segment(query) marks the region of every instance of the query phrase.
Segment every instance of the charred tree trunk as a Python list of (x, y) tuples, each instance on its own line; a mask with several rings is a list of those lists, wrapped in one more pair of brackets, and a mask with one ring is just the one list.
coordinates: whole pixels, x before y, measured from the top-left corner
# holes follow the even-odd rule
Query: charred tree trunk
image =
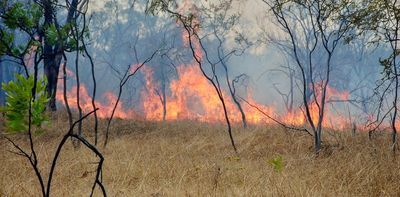
[[(51, 110), (54, 111), (56, 110), (55, 96), (56, 94), (58, 75), (59, 66), (61, 61), (62, 54), (56, 54), (59, 50), (59, 45), (56, 46), (50, 42), (49, 38), (46, 35), (44, 31), (43, 31), (41, 36), (44, 41), (43, 54), (44, 58), (43, 63), (44, 61), (44, 73), (46, 77), (48, 82), (46, 87), (46, 91), (50, 99), (48, 105)], [(44, 23), (45, 28), (50, 26), (55, 23), (55, 11), (51, 2), (52, 1), (48, 0), (43, 2), (45, 20)]]
[(58, 79), (58, 75), (61, 59), (61, 57), (55, 57), (59, 55), (54, 55), (51, 46), (45, 46), (44, 55), (45, 56), (44, 61), (44, 72), (46, 77), (48, 81), (47, 85), (46, 90), (50, 98), (48, 105), (52, 111), (56, 111), (56, 95)]

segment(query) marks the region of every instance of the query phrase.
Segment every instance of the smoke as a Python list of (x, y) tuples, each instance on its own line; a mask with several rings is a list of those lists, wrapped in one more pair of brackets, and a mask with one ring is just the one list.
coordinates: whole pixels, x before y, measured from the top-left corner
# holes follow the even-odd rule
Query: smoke
[[(98, 106), (103, 109), (100, 116), (107, 117), (115, 101), (119, 83), (126, 70), (131, 66), (142, 62), (156, 50), (162, 49), (160, 53), (146, 65), (143, 70), (131, 79), (124, 88), (122, 102), (117, 110), (117, 118), (146, 118), (150, 120), (159, 120), (192, 119), (210, 122), (223, 121), (220, 103), (216, 102), (217, 94), (201, 74), (190, 53), (181, 27), (176, 21), (164, 15), (152, 16), (144, 13), (146, 1), (120, 1), (94, 1), (90, 6), (92, 15), (90, 25), (91, 35), (90, 50), (95, 62), (98, 92)], [(196, 4), (194, 11), (214, 13), (214, 15), (199, 16), (202, 27), (201, 36), (210, 36), (203, 41), (212, 61), (218, 62), (219, 40), (213, 32), (222, 35), (222, 50), (225, 54), (235, 51), (225, 62), (228, 67), (228, 73), (231, 80), (240, 75), (249, 76), (236, 84), (237, 95), (255, 104), (273, 116), (278, 117), (292, 124), (304, 124), (305, 120), (301, 108), (301, 95), (298, 74), (295, 63), (289, 54), (285, 54), (279, 46), (268, 41), (267, 37), (273, 35), (278, 39), (284, 40), (268, 12), (268, 8), (264, 4), (253, 1), (233, 1), (229, 11), (219, 8), (217, 13), (211, 11), (218, 2), (210, 1)], [(341, 127), (349, 124), (349, 117), (359, 114), (365, 115), (371, 112), (370, 106), (365, 102), (372, 93), (376, 82), (379, 78), (379, 68), (377, 60), (385, 53), (384, 47), (373, 47), (365, 46), (366, 41), (360, 41), (340, 45), (336, 57), (333, 61), (332, 79), (329, 95), (330, 99), (327, 125), (333, 126), (334, 122)], [(233, 103), (226, 84), (222, 67), (218, 66), (217, 72), (220, 79), (231, 117), (236, 122), (241, 122), (237, 108)], [(89, 77), (90, 72), (88, 59), (84, 57), (80, 61), (83, 85), (82, 92), (89, 92), (93, 85)], [(272, 122), (242, 101), (251, 123)], [(71, 89), (75, 84), (72, 76), (68, 78), (71, 99), (75, 100)], [(226, 20), (219, 18), (219, 14), (225, 14)], [(68, 70), (75, 72), (71, 65), (67, 65)], [(89, 102), (88, 98), (84, 98), (82, 103)], [(162, 112), (165, 104), (166, 115)], [(87, 93), (81, 97), (91, 97)], [(232, 22), (230, 18), (238, 19)]]

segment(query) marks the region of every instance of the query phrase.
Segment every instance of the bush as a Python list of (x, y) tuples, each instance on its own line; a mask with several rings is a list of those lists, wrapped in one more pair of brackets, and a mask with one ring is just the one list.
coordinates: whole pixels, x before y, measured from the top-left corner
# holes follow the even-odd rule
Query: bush
[(11, 81), (7, 84), (3, 83), (2, 88), (6, 93), (6, 105), (0, 110), (5, 113), (6, 121), (6, 129), (8, 133), (16, 133), (27, 132), (29, 125), (29, 109), (31, 106), (31, 121), (32, 125), (37, 127), (36, 133), (40, 133), (42, 130), (40, 129), (42, 124), (48, 121), (48, 119), (44, 112), (46, 108), (46, 105), (49, 100), (45, 90), (47, 82), (46, 78), (42, 79), (39, 79), (36, 86), (36, 92), (35, 99), (32, 98), (32, 91), (34, 84), (34, 78), (31, 76), (27, 78), (21, 75), (16, 75), (16, 81)]

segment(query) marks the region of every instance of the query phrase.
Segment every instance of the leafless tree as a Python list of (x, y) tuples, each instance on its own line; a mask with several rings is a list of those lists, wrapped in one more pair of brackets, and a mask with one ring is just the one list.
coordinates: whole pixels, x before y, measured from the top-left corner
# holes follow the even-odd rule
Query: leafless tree
[(110, 118), (108, 119), (107, 126), (105, 134), (104, 148), (106, 146), (108, 142), (110, 125), (115, 113), (119, 103), (122, 95), (123, 89), (125, 85), (132, 77), (136, 75), (139, 70), (148, 63), (159, 53), (159, 48), (152, 53), (150, 57), (149, 57), (141, 63), (138, 64), (133, 67), (131, 66), (133, 65), (129, 65), (126, 70), (120, 81), (118, 90), (118, 96), (113, 108)]
[[(379, 97), (376, 119), (373, 123), (374, 125), (373, 130), (379, 127), (385, 119), (389, 118), (392, 131), (392, 148), (395, 152), (397, 143), (397, 133), (398, 105), (399, 73), (398, 52), (399, 48), (400, 12), (399, 6), (400, 2), (397, 0), (376, 0), (368, 1), (360, 0), (358, 7), (352, 10), (353, 12), (344, 16), (347, 20), (351, 21), (354, 26), (359, 30), (360, 34), (371, 33), (375, 36), (369, 43), (383, 43), (387, 45), (390, 50), (390, 55), (386, 58), (381, 58), (380, 62), (383, 67), (383, 80), (378, 85), (376, 89)], [(392, 101), (386, 104), (387, 99), (391, 99)]]
[[(262, 0), (271, 10), (276, 22), (289, 41), (291, 53), (295, 60), (297, 67), (301, 74), (301, 87), (302, 97), (306, 118), (313, 132), (314, 138), (314, 143), (316, 154), (321, 150), (321, 140), (325, 109), (327, 97), (326, 93), (328, 85), (330, 81), (332, 66), (332, 60), (335, 56), (335, 50), (338, 45), (343, 39), (350, 26), (344, 21), (336, 20), (339, 16), (340, 12), (344, 11), (340, 5), (346, 2), (332, 0), (326, 1), (317, 0), (313, 1), (306, 0), (302, 1)], [(313, 117), (312, 112), (313, 103), (317, 109), (317, 117)], [(313, 56), (318, 55), (320, 62), (315, 62)], [(312, 92), (312, 100), (306, 94)], [(300, 51), (301, 47), (305, 49), (304, 52)], [(305, 46), (300, 46), (301, 43), (305, 43)]]
[[(199, 22), (199, 16), (195, 16), (199, 13), (190, 13), (186, 15), (184, 13), (180, 13), (176, 8), (178, 7), (176, 1), (153, 0), (155, 1), (150, 1), (147, 10), (147, 12), (155, 14), (159, 11), (164, 12), (177, 19), (178, 23), (183, 26), (183, 28), (187, 36), (188, 46), (192, 56), (194, 60), (199, 67), (204, 77), (210, 82), (217, 94), (223, 108), (224, 115), (226, 122), (231, 144), (235, 152), (237, 152), (237, 150), (233, 136), (232, 131), (231, 121), (229, 118), (228, 110), (226, 104), (226, 99), (223, 94), (223, 91), (221, 85), (221, 81), (217, 72), (217, 67), (220, 63), (219, 59), (218, 61), (213, 61), (208, 49), (207, 48), (205, 42), (207, 38), (199, 35), (201, 27), (201, 25)], [(198, 8), (194, 7), (194, 12), (198, 12)], [(220, 54), (221, 59), (227, 58)]]
[(82, 143), (95, 154), (99, 158), (99, 162), (96, 171), (95, 181), (94, 181), (90, 195), (93, 196), (96, 186), (99, 186), (103, 196), (107, 196), (106, 191), (101, 179), (102, 169), (104, 158), (100, 151), (93, 145), (80, 135), (74, 134), (73, 130), (76, 125), (80, 121), (86, 118), (94, 112), (93, 111), (85, 115), (80, 119), (74, 122), (72, 126), (68, 130), (68, 132), (64, 135), (57, 148), (51, 166), (47, 179), (47, 186), (45, 186), (44, 175), (40, 172), (38, 164), (39, 160), (35, 151), (34, 144), (31, 127), (31, 108), (30, 106), (29, 115), (29, 123), (28, 134), (30, 146), (30, 151), (23, 150), (19, 145), (9, 138), (6, 138), (14, 147), (17, 151), (10, 151), (16, 154), (26, 158), (29, 162), (35, 173), (35, 174), (39, 181), (41, 189), (42, 196), (46, 197), (50, 196), (51, 183), (53, 176), (57, 163), (59, 157), (62, 149), (66, 142), (69, 138), (73, 138), (78, 140)]
[(247, 123), (246, 116), (239, 99), (236, 94), (236, 90), (234, 86), (234, 80), (230, 81), (228, 63), (232, 56), (240, 56), (251, 46), (250, 42), (245, 40), (239, 35), (237, 39), (243, 39), (237, 42), (243, 42), (239, 47), (226, 51), (224, 45), (226, 44), (227, 36), (226, 34), (230, 32), (228, 31), (233, 28), (238, 22), (240, 15), (236, 14), (237, 15), (229, 16), (227, 12), (231, 9), (232, 0), (228, 3), (224, 4), (220, 7), (215, 8), (210, 10), (214, 15), (210, 17), (211, 19), (211, 29), (213, 37), (217, 40), (217, 48), (216, 46), (218, 63), (223, 67), (225, 80), (228, 87), (229, 92), (233, 101), (237, 107), (241, 115), (242, 122), (245, 129), (247, 127)]

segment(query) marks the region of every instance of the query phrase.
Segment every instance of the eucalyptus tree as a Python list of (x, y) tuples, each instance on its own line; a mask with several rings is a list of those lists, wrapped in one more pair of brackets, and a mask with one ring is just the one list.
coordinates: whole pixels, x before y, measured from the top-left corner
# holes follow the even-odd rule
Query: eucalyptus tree
[[(0, 13), (2, 28), (0, 34), (0, 53), (13, 59), (13, 61), (24, 67), (26, 75), (29, 75), (28, 71), (27, 64), (33, 64), (35, 73), (38, 73), (38, 64), (43, 64), (44, 73), (48, 81), (46, 90), (50, 98), (49, 105), (50, 109), (56, 110), (56, 97), (59, 69), (65, 53), (78, 50), (83, 50), (83, 44), (77, 43), (76, 39), (81, 40), (83, 36), (87, 36), (87, 31), (85, 15), (88, 8), (89, 1), (67, 0), (63, 2), (54, 0), (26, 1), (2, 1), (2, 9)], [(26, 59), (26, 55), (32, 55), (31, 61)], [(23, 38), (17, 43), (13, 42), (19, 37)], [(80, 32), (76, 34), (78, 28)]]

